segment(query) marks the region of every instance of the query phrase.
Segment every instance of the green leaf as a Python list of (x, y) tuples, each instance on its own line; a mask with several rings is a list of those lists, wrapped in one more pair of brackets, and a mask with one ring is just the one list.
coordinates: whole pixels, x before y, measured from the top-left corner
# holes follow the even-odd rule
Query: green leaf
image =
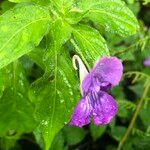
[(40, 128), (42, 132), (44, 137), (46, 150), (48, 150), (55, 136), (64, 125), (70, 120), (72, 112), (77, 100), (79, 99), (77, 90), (78, 92), (77, 78), (73, 69), (71, 61), (67, 52), (66, 52), (62, 49), (58, 54), (57, 49), (51, 49), (49, 52), (51, 53), (49, 59), (50, 60), (49, 65), (49, 69), (50, 67), (49, 73), (39, 80), (33, 84), (33, 86), (31, 90), (32, 97), (32, 101), (36, 101), (37, 105), (36, 106), (36, 118), (41, 122), (40, 124)]
[(118, 108), (119, 108), (117, 115), (120, 117), (125, 118), (131, 117), (130, 116), (131, 111), (128, 110), (132, 110), (132, 112), (136, 109), (136, 105), (132, 102), (127, 100), (119, 100), (117, 101), (119, 106)]
[(0, 100), (0, 117), (1, 115), (0, 124), (0, 135), (3, 136), (8, 136), (19, 135), (25, 132), (30, 132), (35, 128), (36, 124), (36, 123), (33, 116), (34, 109), (33, 105), (28, 98), (27, 94), (29, 86), (29, 85), (24, 75), (24, 71), (20, 63), (18, 62), (14, 62), (14, 63), (10, 65), (6, 68), (2, 70), (4, 85), (5, 85), (3, 94)]
[[(63, 118), (62, 118), (58, 121), (61, 112), (65, 113), (64, 112), (65, 109), (73, 109), (74, 104), (71, 104), (76, 102), (74, 101), (70, 102), (70, 104), (66, 104), (70, 99), (72, 100), (73, 89), (75, 84), (75, 78), (76, 78), (73, 73), (72, 66), (68, 53), (67, 56), (64, 51), (64, 49), (61, 53), (62, 45), (70, 38), (71, 34), (71, 28), (65, 21), (64, 23), (62, 19), (58, 18), (58, 19), (54, 21), (51, 25), (50, 31), (45, 40), (41, 43), (39, 47), (29, 54), (29, 57), (43, 69), (46, 70), (46, 75), (35, 83), (32, 88), (30, 95), (31, 100), (36, 102), (36, 100), (38, 97), (37, 110), (36, 112), (37, 120), (41, 122), (40, 127), (41, 132), (42, 132), (45, 143), (46, 150), (50, 147), (54, 137), (65, 124), (69, 119), (68, 120), (69, 115), (71, 112), (71, 110), (65, 110), (67, 111)], [(66, 93), (62, 91), (66, 89)], [(48, 73), (48, 78), (44, 78), (46, 77)], [(40, 92), (38, 87), (38, 86), (40, 87)], [(38, 93), (36, 97), (35, 96), (36, 93)], [(47, 49), (46, 51), (47, 47), (49, 47), (48, 50)], [(50, 92), (53, 92), (49, 95), (49, 94)], [(45, 96), (46, 98), (47, 96), (46, 101), (45, 100)], [(42, 104), (44, 101), (44, 105)], [(69, 73), (68, 75), (66, 74)], [(50, 131), (52, 130), (53, 132)]]
[(37, 47), (32, 51), (27, 54), (28, 58), (32, 60), (30, 61), (32, 61), (44, 70), (46, 70), (47, 64), (46, 66), (47, 62), (46, 62), (47, 60), (45, 58), (45, 56), (47, 52), (47, 47), (48, 47), (50, 43), (48, 43), (48, 39), (47, 36), (45, 36)]
[(51, 8), (52, 13), (57, 15), (58, 17), (62, 16), (60, 17), (65, 19), (64, 20), (68, 22), (70, 24), (76, 24), (83, 18), (83, 14), (80, 10), (78, 13), (78, 9), (76, 9), (74, 0), (51, 0), (51, 4), (55, 6), (55, 8), (54, 10), (51, 6), (52, 10)]
[(58, 18), (52, 25), (50, 29), (49, 37), (51, 42), (51, 46), (52, 48), (56, 46), (57, 46), (58, 51), (59, 50), (63, 44), (67, 43), (66, 42), (70, 37), (72, 32), (72, 28), (71, 27), (68, 23), (64, 21), (60, 18)]
[(133, 128), (132, 131), (132, 135), (135, 135), (136, 137), (136, 135), (142, 138), (142, 137), (146, 136), (150, 136), (150, 135), (149, 135), (140, 129), (136, 128)]
[(0, 13), (3, 13), (8, 10), (14, 6), (14, 4), (8, 1), (2, 1), (0, 4), (0, 10), (1, 8)]
[(106, 150), (116, 150), (116, 147), (113, 145), (107, 145), (106, 148)]
[(44, 150), (44, 140), (42, 134), (42, 133), (39, 128), (36, 128), (33, 132), (33, 133), (35, 137), (36, 142), (40, 147), (40, 148)]
[(62, 132), (59, 132), (59, 133), (55, 138), (50, 149), (51, 150), (64, 150), (65, 148), (64, 149), (64, 144), (65, 140)]
[(150, 114), (150, 102), (148, 102), (148, 104), (146, 108), (143, 107), (143, 108), (140, 113), (140, 115), (139, 115), (142, 121), (145, 126), (150, 126), (150, 116), (149, 118)]
[(86, 60), (91, 63), (91, 67), (97, 61), (99, 57), (103, 56), (107, 56), (109, 55), (109, 51), (107, 47), (106, 43), (102, 36), (100, 35), (98, 31), (93, 28), (91, 28), (87, 26), (83, 25), (79, 25), (78, 27), (74, 27), (73, 30), (73, 34), (75, 41), (74, 45), (76, 49), (76, 50), (81, 56), (83, 60)]
[(63, 14), (65, 14), (67, 11), (68, 13), (68, 11), (71, 7), (74, 1), (75, 0), (52, 0), (51, 2), (57, 7), (58, 11), (62, 13)]
[(135, 34), (138, 29), (139, 28), (138, 23), (135, 17), (131, 11), (128, 7), (126, 7), (124, 2), (120, 0), (82, 0), (79, 4), (79, 8), (82, 10), (86, 13), (85, 16), (86, 17), (91, 20), (97, 23), (99, 23), (105, 27), (107, 31), (112, 33), (116, 33), (122, 36), (126, 36), (130, 35)]
[(64, 16), (66, 21), (70, 24), (76, 24), (80, 21), (81, 21), (84, 16), (84, 13), (81, 11), (77, 9), (79, 8), (75, 8), (73, 7), (68, 11), (66, 12)]
[(139, 138), (138, 142), (137, 140), (135, 144), (135, 149), (138, 150), (146, 150), (150, 149), (150, 143), (149, 145), (150, 141), (150, 137), (142, 137), (144, 138)]
[(0, 99), (2, 95), (5, 87), (4, 88), (4, 83), (3, 74), (0, 70)]
[(55, 20), (51, 25), (50, 31), (46, 38), (42, 40), (42, 41), (38, 47), (33, 50), (33, 51), (28, 54), (29, 58), (31, 59), (44, 70), (48, 70), (50, 69), (49, 64), (50, 59), (49, 58), (51, 54), (52, 53), (47, 53), (47, 47), (51, 46), (50, 47), (50, 49), (53, 49), (55, 47), (58, 51), (60, 50), (62, 45), (66, 43), (66, 41), (70, 38), (72, 30), (72, 28), (65, 22), (63, 22), (63, 20), (59, 18), (60, 19)]
[(114, 126), (111, 130), (111, 134), (113, 138), (117, 141), (120, 141), (123, 137), (126, 131), (126, 127), (122, 126)]
[(150, 4), (150, 0), (144, 0), (144, 3), (142, 4), (147, 5), (149, 2)]
[(42, 5), (47, 5), (49, 2), (49, 0), (43, 0), (45, 1), (41, 0), (10, 0), (8, 1), (16, 3), (27, 2), (32, 2)]
[(0, 144), (1, 148), (1, 149), (6, 150), (10, 150), (15, 149), (16, 150), (20, 150), (17, 144), (16, 143), (16, 139), (10, 138), (3, 138), (5, 137), (1, 138), (1, 146)]
[[(18, 92), (14, 94), (14, 93), (11, 89), (7, 89), (7, 91), (5, 91), (0, 101), (1, 101), (0, 108), (0, 113), (1, 117), (0, 124), (0, 135), (2, 136), (6, 136), (19, 135), (25, 132), (31, 132), (35, 127), (36, 123), (32, 115), (34, 111), (34, 108), (28, 98)], [(10, 110), (8, 111), (6, 113), (6, 110)]]
[(128, 5), (129, 4), (132, 4), (136, 1), (134, 0), (127, 0)]
[(132, 83), (135, 83), (140, 81), (143, 80), (145, 81), (145, 85), (143, 86), (146, 86), (150, 84), (150, 75), (144, 72), (136, 71), (129, 71), (125, 73), (124, 72), (124, 76), (130, 77), (133, 76), (135, 77), (132, 79)]
[(49, 13), (47, 9), (47, 8), (36, 5), (28, 4), (19, 4), (13, 9), (8, 11), (1, 16), (0, 17), (0, 34), (1, 32), (0, 41), (0, 68), (1, 68), (7, 65), (21, 56), (29, 52), (35, 48), (39, 43), (45, 34), (46, 34), (49, 27), (50, 19)]
[(108, 126), (104, 125), (106, 126), (97, 126), (93, 124), (90, 124), (90, 129), (91, 135), (94, 141), (95, 141), (102, 136), (102, 134), (106, 131), (106, 127)]
[[(77, 77), (74, 73), (71, 61), (67, 52), (65, 54), (65, 50), (61, 46), (70, 38), (71, 34), (71, 28), (65, 21), (64, 23), (62, 19), (59, 18), (53, 22), (50, 29), (50, 32), (46, 38), (47, 47), (48, 45), (48, 49), (46, 52), (44, 47), (40, 49), (38, 53), (40, 57), (32, 57), (35, 61), (36, 63), (40, 62), (39, 66), (44, 67), (42, 68), (46, 70), (46, 73), (44, 77), (39, 80), (34, 84), (32, 90), (30, 91), (35, 91), (35, 93), (34, 92), (30, 92), (30, 96), (33, 102), (34, 101), (39, 98), (37, 105), (37, 109), (36, 113), (37, 119), (41, 122), (41, 126), (40, 127), (42, 131), (45, 142), (46, 150), (50, 147), (54, 137), (59, 131), (69, 120), (71, 116), (71, 113), (75, 104), (78, 99), (77, 97), (78, 95), (76, 87), (76, 81)], [(42, 59), (44, 63), (41, 63), (40, 59)], [(37, 95), (34, 99), (34, 94), (38, 94)], [(60, 115), (62, 112), (63, 116)], [(51, 92), (51, 94), (48, 93)]]
[(66, 126), (63, 130), (64, 136), (66, 140), (69, 145), (74, 145), (82, 141), (84, 138), (86, 134), (84, 130), (84, 129), (76, 127), (70, 126)]
[(41, 46), (41, 45), (37, 47), (34, 49), (34, 50), (29, 53), (28, 52), (28, 57), (35, 63), (44, 70), (46, 69), (46, 66), (44, 61), (42, 60), (44, 60), (44, 56), (46, 52), (46, 48)]

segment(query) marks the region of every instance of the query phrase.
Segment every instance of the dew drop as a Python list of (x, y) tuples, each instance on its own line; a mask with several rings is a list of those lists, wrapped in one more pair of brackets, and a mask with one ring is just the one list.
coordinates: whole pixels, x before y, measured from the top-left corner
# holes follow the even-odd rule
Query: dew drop
[(41, 124), (46, 126), (48, 123), (48, 121), (44, 120), (43, 121), (42, 119)]
[(65, 126), (67, 123), (68, 122), (64, 122)]
[(63, 103), (65, 101), (62, 99), (61, 98), (60, 103)]
[(69, 90), (69, 93), (72, 97), (73, 95), (73, 94), (72, 90)]

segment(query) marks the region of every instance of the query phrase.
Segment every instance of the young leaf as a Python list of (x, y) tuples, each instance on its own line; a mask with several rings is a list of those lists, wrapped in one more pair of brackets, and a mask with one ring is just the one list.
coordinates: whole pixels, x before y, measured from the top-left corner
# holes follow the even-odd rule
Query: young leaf
[(76, 45), (73, 45), (76, 47), (76, 51), (80, 54), (82, 58), (85, 58), (88, 62), (92, 63), (91, 67), (100, 56), (107, 56), (109, 55), (109, 51), (107, 47), (106, 43), (102, 36), (98, 33), (98, 31), (94, 29), (87, 26), (81, 25), (77, 26), (79, 27), (74, 27), (73, 30), (73, 34), (75, 41)]
[(79, 4), (79, 8), (84, 11), (86, 12), (85, 17), (97, 23), (99, 23), (105, 27), (108, 32), (116, 33), (122, 36), (126, 36), (130, 35), (135, 34), (139, 27), (136, 19), (132, 12), (126, 7), (124, 2), (120, 0), (81, 0), (81, 1)]
[(71, 7), (74, 1), (75, 0), (51, 0), (51, 2), (55, 5), (59, 12), (60, 10), (61, 12), (61, 13), (65, 14)]
[(11, 10), (10, 10), (6, 12), (1, 16), (0, 17), (0, 34), (1, 32), (0, 41), (0, 68), (1, 68), (7, 65), (11, 62), (34, 49), (39, 43), (43, 37), (46, 33), (49, 27), (50, 19), (49, 13), (47, 9), (47, 8), (36, 5), (23, 3), (18, 5)]
[(50, 71), (49, 69), (48, 77), (44, 77), (39, 80), (35, 83), (33, 85), (31, 90), (32, 100), (36, 102), (37, 103), (36, 110), (36, 118), (41, 122), (40, 124), (40, 128), (43, 134), (46, 150), (48, 150), (55, 136), (64, 125), (70, 120), (72, 112), (76, 102), (79, 98), (78, 99), (77, 86), (77, 78), (73, 69), (71, 61), (68, 54), (64, 50), (60, 51), (57, 52), (57, 49), (52, 49), (48, 52), (52, 53), (49, 56), (49, 65)]
[(14, 62), (14, 63), (10, 65), (6, 68), (2, 70), (4, 85), (5, 85), (5, 89), (2, 96), (0, 100), (0, 117), (1, 115), (0, 124), (0, 135), (3, 136), (8, 136), (19, 135), (25, 132), (30, 132), (35, 128), (36, 124), (36, 123), (32, 114), (33, 114), (34, 110), (33, 104), (29, 101), (27, 94), (27, 93), (29, 86), (29, 85), (24, 75), (24, 72), (22, 67), (20, 63), (19, 65), (19, 62)]

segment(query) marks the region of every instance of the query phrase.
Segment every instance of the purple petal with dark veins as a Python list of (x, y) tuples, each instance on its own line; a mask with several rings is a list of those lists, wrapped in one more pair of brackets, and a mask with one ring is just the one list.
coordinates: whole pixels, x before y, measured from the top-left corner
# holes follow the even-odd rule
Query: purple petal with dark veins
[(94, 121), (95, 124), (98, 125), (102, 125), (110, 123), (113, 118), (116, 114), (118, 110), (118, 107), (116, 102), (113, 97), (105, 92), (99, 92), (98, 97), (98, 99), (94, 100), (92, 104), (93, 109), (92, 113)]
[(104, 81), (100, 83), (100, 87), (101, 91), (105, 91), (105, 92), (111, 89), (112, 86), (111, 83), (107, 82), (108, 81)]
[(91, 72), (92, 75), (93, 73), (93, 76), (98, 76), (100, 79), (102, 83), (104, 81), (112, 84), (112, 86), (114, 86), (118, 84), (119, 84), (120, 81), (123, 73), (123, 68), (121, 60), (115, 57), (104, 57), (102, 58), (101, 58), (99, 62), (96, 65)]
[(85, 78), (82, 83), (82, 88), (84, 92), (82, 93), (87, 93), (92, 85), (92, 77), (93, 79), (92, 74), (89, 73)]
[(90, 123), (91, 111), (92, 111), (91, 102), (88, 96), (86, 96), (86, 97), (80, 100), (75, 109), (70, 122), (70, 125), (77, 126), (81, 127)]
[(85, 94), (86, 93), (92, 90), (100, 91), (99, 90), (101, 89), (103, 91), (107, 91), (113, 86), (117, 85), (121, 79), (123, 72), (123, 68), (122, 63), (118, 58), (114, 57), (104, 57), (100, 59), (100, 60), (90, 73), (86, 76), (82, 83), (82, 88)]
[(121, 62), (118, 58), (114, 57), (103, 57), (92, 70), (85, 78), (82, 83), (83, 94), (84, 98), (81, 99), (77, 105), (72, 116), (72, 118), (70, 122), (70, 125), (78, 126), (81, 127), (90, 123), (91, 118), (93, 118), (96, 125), (102, 125), (110, 123), (113, 118), (116, 114), (118, 110), (118, 107), (116, 102), (112, 96), (107, 93), (106, 92), (113, 86), (117, 85), (121, 79), (123, 71), (123, 67)]

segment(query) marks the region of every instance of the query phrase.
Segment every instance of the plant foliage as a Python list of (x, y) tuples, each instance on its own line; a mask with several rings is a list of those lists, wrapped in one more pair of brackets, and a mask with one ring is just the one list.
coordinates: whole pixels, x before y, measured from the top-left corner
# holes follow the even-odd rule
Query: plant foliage
[[(85, 139), (86, 135), (90, 135), (94, 142), (107, 133), (112, 139), (120, 143), (129, 127), (125, 125), (130, 123), (131, 115), (136, 111), (138, 104), (142, 96), (142, 92), (150, 86), (150, 72), (148, 68), (143, 68), (142, 63), (143, 59), (148, 55), (150, 39), (149, 35), (150, 31), (144, 27), (144, 23), (139, 24), (136, 16), (140, 8), (140, 2), (116, 0), (23, 0), (2, 0), (0, 3), (0, 117), (1, 115), (0, 124), (1, 149), (9, 149), (13, 147), (16, 149), (21, 149), (16, 141), (21, 140), (30, 133), (35, 137), (37, 145), (46, 150), (53, 149), (67, 150)], [(74, 127), (67, 126), (76, 105), (80, 97), (79, 78), (77, 73), (72, 66), (72, 56), (76, 54), (80, 56), (89, 70), (101, 56), (110, 56), (115, 55), (125, 61), (125, 75), (120, 86), (116, 88), (111, 92), (117, 99), (119, 106), (119, 110), (117, 118), (108, 126), (98, 126), (90, 125), (88, 131)], [(130, 140), (129, 144), (124, 143), (124, 149), (129, 149), (140, 139), (134, 135), (144, 136), (146, 143), (150, 134), (149, 130), (150, 122), (148, 124), (145, 120), (147, 113), (149, 114), (149, 93), (144, 94), (144, 105), (142, 105), (142, 111), (137, 112), (143, 128), (139, 128), (140, 124), (133, 128), (132, 132), (125, 141)], [(129, 93), (126, 97), (127, 90), (134, 93), (135, 97), (131, 98)], [(144, 5), (148, 4), (149, 0), (145, 0)], [(133, 81), (126, 85), (128, 79)], [(115, 124), (119, 119), (120, 125)], [(109, 145), (111, 148), (115, 145)], [(131, 61), (131, 65), (127, 64)]]

